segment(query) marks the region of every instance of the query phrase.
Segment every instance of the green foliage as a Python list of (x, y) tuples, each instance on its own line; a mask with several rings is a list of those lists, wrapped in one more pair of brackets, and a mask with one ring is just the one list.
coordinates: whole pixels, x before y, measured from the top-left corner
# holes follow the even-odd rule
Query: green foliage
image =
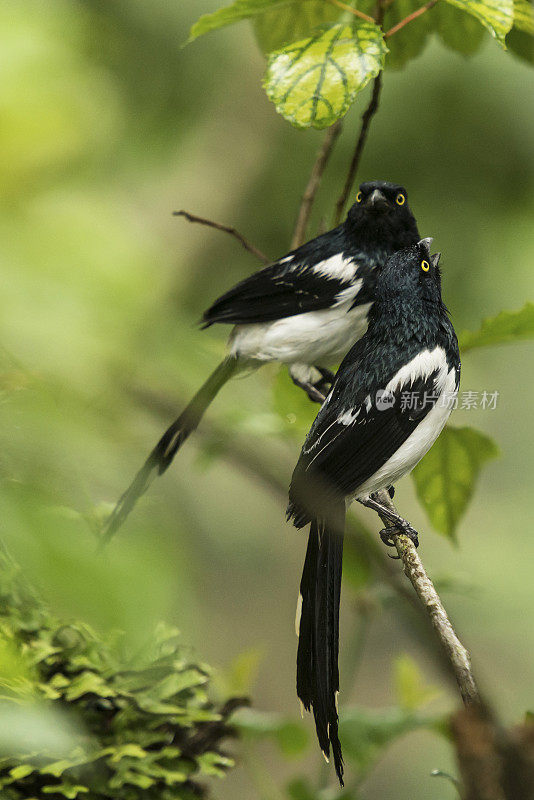
[(497, 316), (484, 320), (479, 330), (474, 332), (466, 331), (460, 336), (460, 343), (462, 354), (474, 348), (510, 343), (523, 340), (530, 340), (534, 338), (534, 303), (526, 303), (522, 309), (516, 312), (501, 311)]
[(497, 457), (499, 453), (497, 446), (491, 439), (474, 429), (466, 427), (458, 428), (447, 426), (429, 452), (412, 472), (418, 498), (425, 509), (434, 528), (454, 540), (455, 532), (459, 521), (463, 515), (473, 494), (477, 478), (484, 463)]
[(470, 56), (478, 51), (486, 35), (484, 27), (472, 15), (464, 13), (457, 7), (445, 2), (440, 2), (436, 7), (433, 14), (428, 16), (428, 21), (433, 25), (442, 42), (452, 50), (466, 56)]
[(514, 0), (514, 20), (513, 27), (534, 37), (534, 5), (528, 0)]
[[(512, 27), (530, 35), (534, 33), (528, 0), (443, 0), (434, 8), (403, 26), (389, 36), (387, 48), (382, 33), (391, 30), (421, 7), (418, 0), (397, 0), (386, 8), (382, 30), (372, 22), (361, 21), (349, 12), (323, 0), (236, 0), (233, 4), (201, 17), (191, 28), (189, 41), (215, 30), (245, 19), (251, 19), (261, 49), (269, 57), (264, 86), (279, 113), (298, 128), (326, 128), (345, 114), (365, 85), (384, 68), (399, 68), (421, 53), (430, 34), (435, 31), (449, 48), (466, 55), (471, 55), (479, 48), (486, 28), (502, 47)], [(358, 11), (368, 16), (373, 14), (375, 6), (366, 0), (358, 4)]]
[(198, 781), (213, 775), (222, 775), (234, 762), (220, 751), (221, 741), (231, 733), (226, 720), (237, 703), (231, 700), (223, 709), (215, 708), (206, 698), (210, 674), (206, 666), (195, 664), (186, 653), (176, 631), (160, 625), (141, 659), (120, 656), (120, 641), (103, 641), (88, 625), (81, 623), (60, 624), (23, 586), (20, 578), (6, 559), (2, 558), (0, 580), (0, 650), (12, 652), (12, 658), (3, 663), (0, 675), (2, 729), (8, 726), (9, 736), (0, 736), (0, 787), (6, 800), (27, 800), (57, 796), (71, 799), (85, 795), (92, 800), (119, 798), (127, 800), (180, 800), (204, 793)]
[(358, 769), (361, 776), (367, 774), (382, 754), (385, 748), (403, 735), (423, 728), (441, 732), (441, 718), (426, 716), (414, 711), (397, 707), (393, 707), (376, 711), (353, 707), (349, 709), (342, 715), (340, 723), (340, 737), (343, 742), (343, 748), (345, 759), (352, 762)]
[(288, 6), (294, 5), (294, 0), (237, 0), (229, 6), (208, 14), (203, 15), (199, 19), (192, 27), (190, 31), (189, 41), (193, 41), (197, 38), (210, 32), (235, 23), (244, 19), (249, 19), (268, 11), (284, 8)]
[(281, 48), (286, 44), (310, 37), (316, 30), (339, 20), (340, 14), (339, 8), (323, 0), (308, 0), (304, 2), (295, 0), (285, 5), (268, 11), (253, 19), (254, 31), (260, 48), (266, 55)]
[(310, 740), (306, 727), (303, 722), (297, 722), (284, 715), (262, 712), (252, 709), (244, 708), (234, 714), (233, 722), (242, 734), (253, 740), (271, 739), (275, 741), (283, 754), (289, 757), (301, 755), (308, 747)]
[(268, 96), (274, 103), (278, 112), (298, 128), (312, 127), (319, 128), (328, 127), (346, 113), (356, 96), (382, 68), (384, 57), (387, 51), (380, 28), (372, 23), (362, 22), (354, 25), (336, 24), (301, 41), (292, 43), (270, 54), (264, 84)]
[(474, 16), (483, 26), (487, 28), (500, 44), (505, 48), (505, 37), (512, 27), (514, 20), (514, 0), (447, 0), (445, 1)]
[(427, 685), (416, 662), (406, 653), (397, 657), (394, 662), (394, 682), (399, 706), (406, 711), (413, 712), (422, 707), (440, 694), (439, 690), (435, 687)]

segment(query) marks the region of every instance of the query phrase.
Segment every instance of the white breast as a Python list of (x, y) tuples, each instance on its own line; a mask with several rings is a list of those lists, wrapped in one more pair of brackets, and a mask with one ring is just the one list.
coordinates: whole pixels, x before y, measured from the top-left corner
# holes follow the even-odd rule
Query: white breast
[(327, 309), (300, 314), (267, 323), (240, 325), (235, 327), (230, 338), (230, 351), (233, 356), (266, 362), (277, 361), (288, 364), (297, 363), (326, 365), (335, 363), (341, 359), (358, 339), (362, 337), (367, 328), (367, 314), (371, 303), (349, 309), (361, 286), (361, 281), (356, 281), (353, 286), (340, 292), (335, 305)]
[(365, 483), (358, 488), (353, 497), (362, 498), (374, 492), (392, 485), (403, 476), (410, 472), (429, 450), (441, 432), (450, 415), (457, 392), (457, 374), (454, 368), (448, 369), (445, 354), (442, 348), (436, 348), (432, 351), (425, 351), (400, 370), (385, 387), (392, 391), (405, 385), (408, 392), (411, 377), (423, 377), (437, 369), (439, 370), (435, 383), (435, 393), (439, 395), (433, 407), (426, 415), (404, 443)]

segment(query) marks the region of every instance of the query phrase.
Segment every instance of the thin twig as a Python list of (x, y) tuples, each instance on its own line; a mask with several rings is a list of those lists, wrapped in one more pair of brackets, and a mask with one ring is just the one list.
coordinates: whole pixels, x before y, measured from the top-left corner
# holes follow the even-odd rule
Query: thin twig
[(329, 0), (329, 2), (344, 10), (345, 10), (362, 19), (369, 22), (375, 22), (374, 18), (360, 11), (345, 3), (340, 0)]
[(384, 38), (390, 37), (396, 33), (400, 30), (406, 25), (423, 14), (437, 4), (438, 0), (430, 0), (427, 3), (406, 17), (394, 26), (384, 34)]
[(302, 197), (297, 220), (291, 243), (291, 249), (298, 247), (305, 241), (307, 228), (313, 204), (326, 166), (336, 141), (340, 134), (342, 127), (342, 121), (338, 120), (328, 129), (312, 169), (309, 179)]
[(354, 183), (363, 150), (366, 140), (370, 123), (379, 106), (379, 100), (382, 82), (381, 71), (374, 80), (373, 89), (371, 99), (362, 116), (362, 122), (360, 132), (344, 186), (335, 208), (334, 225), (338, 225), (340, 223), (344, 208)]
[[(454, 630), (435, 588), (427, 574), (413, 542), (407, 535), (391, 532), (399, 556), (402, 560), (405, 574), (411, 582), (425, 610), (429, 617), (450, 662), (465, 705), (481, 705), (481, 699), (473, 676), (469, 654), (458, 638)], [(391, 500), (387, 491), (383, 490), (377, 494), (380, 503), (397, 515), (397, 509)], [(381, 515), (382, 520), (387, 527), (393, 530), (395, 526), (386, 518)]]
[(223, 225), (223, 224), (192, 214), (184, 210), (172, 212), (174, 216), (181, 216), (185, 218), (190, 222), (197, 223), (228, 233), (239, 241), (244, 248), (265, 264), (269, 264), (272, 260), (251, 243), (233, 227)]
[[(376, 535), (366, 527), (359, 517), (350, 512), (347, 516), (346, 532), (362, 557), (371, 561), (378, 572), (399, 598), (403, 600), (412, 611), (412, 615), (402, 617), (403, 623), (408, 623), (412, 631), (427, 647), (435, 639), (429, 635), (431, 627), (429, 618), (413, 593), (400, 578), (399, 572), (394, 562), (386, 556), (385, 549)], [(237, 436), (228, 436), (227, 432), (211, 421), (204, 419), (202, 426), (197, 432), (200, 437), (209, 443), (216, 441), (226, 460), (250, 477), (254, 476), (284, 504), (287, 500), (287, 489), (291, 465), (281, 471), (279, 461), (271, 463), (271, 459), (267, 459), (264, 447), (260, 456), (257, 449), (249, 441), (241, 445)], [(129, 386), (126, 388), (136, 400), (165, 418), (172, 415), (183, 403), (178, 398), (170, 399), (160, 394), (139, 387)], [(454, 678), (454, 673), (449, 659), (441, 647), (430, 647), (429, 651), (445, 678)]]

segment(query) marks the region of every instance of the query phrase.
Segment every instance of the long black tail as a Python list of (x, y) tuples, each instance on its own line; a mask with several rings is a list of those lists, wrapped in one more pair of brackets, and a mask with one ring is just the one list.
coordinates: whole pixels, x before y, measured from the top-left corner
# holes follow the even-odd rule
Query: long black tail
[(297, 611), (296, 627), (299, 638), (297, 660), (297, 694), (306, 710), (312, 708), (320, 747), (328, 761), (331, 745), (337, 777), (343, 787), (343, 761), (338, 732), (337, 696), (339, 691), (338, 653), (339, 649), (339, 612), (342, 569), (343, 535), (345, 509), (342, 505), (333, 520), (331, 516), (328, 521), (313, 520), (311, 524), (307, 550), (300, 588), (299, 607)]
[(103, 543), (107, 542), (121, 526), (133, 508), (139, 497), (145, 493), (153, 479), (166, 471), (182, 444), (197, 427), (204, 413), (219, 391), (236, 372), (238, 365), (237, 358), (227, 357), (212, 373), (181, 414), (166, 431), (157, 444), (127, 490), (120, 498), (107, 523), (102, 538)]

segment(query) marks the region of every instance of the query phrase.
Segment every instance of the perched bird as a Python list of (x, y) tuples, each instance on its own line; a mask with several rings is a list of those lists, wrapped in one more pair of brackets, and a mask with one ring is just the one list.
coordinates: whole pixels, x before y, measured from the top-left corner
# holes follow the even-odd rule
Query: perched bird
[[(460, 361), (456, 335), (441, 297), (440, 254), (430, 256), (431, 239), (425, 239), (393, 255), (377, 273), (373, 305), (366, 334), (354, 345), (343, 360), (330, 391), (307, 436), (290, 485), (288, 516), (298, 529), (311, 522), (299, 598), (296, 625), (299, 638), (297, 661), (297, 695), (306, 710), (313, 709), (319, 744), (327, 759), (332, 748), (336, 772), (342, 784), (343, 763), (338, 731), (337, 697), (339, 689), (338, 657), (339, 619), (343, 539), (346, 508), (354, 498), (380, 512), (417, 543), (417, 534), (406, 521), (386, 509), (372, 493), (391, 486), (412, 469), (431, 447), (448, 419), (459, 387)], [(393, 544), (388, 528), (380, 533), (387, 544)]]
[(234, 324), (229, 340), (229, 354), (209, 377), (190, 403), (164, 434), (127, 490), (122, 496), (109, 519), (104, 532), (104, 541), (118, 529), (153, 478), (167, 469), (181, 445), (198, 424), (205, 411), (223, 385), (237, 373), (274, 361), (287, 364), (294, 383), (305, 390), (313, 401), (322, 402), (334, 375), (325, 367), (338, 363), (353, 343), (363, 335), (367, 326), (367, 315), (374, 296), (375, 269), (381, 266), (392, 253), (419, 240), (416, 221), (409, 207), (406, 190), (401, 185), (376, 181), (361, 184), (356, 199), (344, 222), (334, 229), (317, 237), (240, 282), (214, 302), (203, 315), (202, 324), (205, 329), (215, 323)]

